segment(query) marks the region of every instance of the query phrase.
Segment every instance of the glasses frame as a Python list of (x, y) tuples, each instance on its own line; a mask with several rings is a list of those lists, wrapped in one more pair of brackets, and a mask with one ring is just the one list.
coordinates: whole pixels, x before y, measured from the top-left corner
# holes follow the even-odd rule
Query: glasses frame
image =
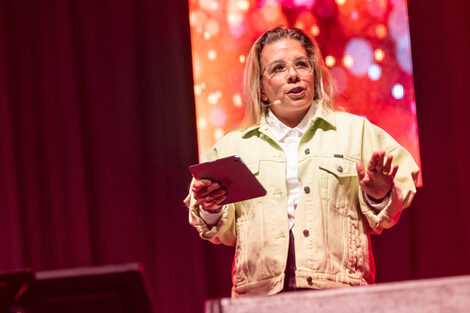
[[(262, 71), (260, 75), (260, 80), (263, 78), (264, 74), (269, 67), (275, 64), (283, 63), (287, 65), (287, 70), (286, 68), (287, 73), (289, 72), (291, 67), (295, 70), (296, 73), (300, 75), (294, 65), (294, 63), (300, 59), (302, 58), (298, 58), (292, 62), (273, 62), (264, 66)], [(312, 57), (310, 58), (306, 58), (310, 64), (311, 66), (311, 72), (309, 75), (313, 73), (314, 71), (314, 58)], [(277, 73), (275, 73), (269, 78), (271, 78)]]

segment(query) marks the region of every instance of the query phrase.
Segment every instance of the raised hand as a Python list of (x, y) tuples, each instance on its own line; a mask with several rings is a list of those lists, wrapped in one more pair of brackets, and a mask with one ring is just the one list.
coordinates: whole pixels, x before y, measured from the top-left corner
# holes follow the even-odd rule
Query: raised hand
[(358, 174), (359, 184), (364, 192), (373, 200), (380, 202), (388, 195), (393, 185), (393, 181), (398, 170), (398, 164), (392, 166), (393, 155), (389, 155), (384, 164), (385, 151), (375, 151), (372, 155), (367, 167), (367, 171), (365, 170), (363, 165), (360, 161), (356, 162), (356, 169)]

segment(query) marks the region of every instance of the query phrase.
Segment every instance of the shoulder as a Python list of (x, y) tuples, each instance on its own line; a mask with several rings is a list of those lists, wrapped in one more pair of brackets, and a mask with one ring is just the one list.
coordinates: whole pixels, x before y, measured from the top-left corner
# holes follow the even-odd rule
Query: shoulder
[(343, 128), (351, 128), (349, 127), (359, 128), (363, 131), (367, 131), (388, 134), (383, 129), (369, 121), (366, 116), (361, 116), (346, 112), (342, 111), (333, 112), (338, 127)]
[(244, 131), (239, 130), (235, 130), (227, 133), (220, 139), (216, 142), (215, 146), (220, 146), (229, 144), (233, 144), (242, 139), (244, 132)]
[(331, 113), (334, 115), (334, 116), (337, 122), (341, 123), (341, 122), (345, 123), (344, 122), (356, 124), (363, 124), (367, 122), (368, 122), (367, 118), (365, 117), (342, 111), (335, 111)]
[(246, 130), (235, 130), (227, 133), (220, 139), (216, 142), (205, 156), (203, 160), (212, 160), (232, 155), (239, 155), (251, 149), (253, 144), (252, 140), (246, 140), (245, 136), (247, 132)]

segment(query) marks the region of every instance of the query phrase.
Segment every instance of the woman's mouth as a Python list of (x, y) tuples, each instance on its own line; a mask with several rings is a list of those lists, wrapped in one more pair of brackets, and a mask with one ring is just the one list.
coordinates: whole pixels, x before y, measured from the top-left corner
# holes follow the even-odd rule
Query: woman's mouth
[(305, 89), (301, 87), (295, 87), (288, 91), (287, 95), (291, 97), (299, 97), (304, 95), (305, 93)]

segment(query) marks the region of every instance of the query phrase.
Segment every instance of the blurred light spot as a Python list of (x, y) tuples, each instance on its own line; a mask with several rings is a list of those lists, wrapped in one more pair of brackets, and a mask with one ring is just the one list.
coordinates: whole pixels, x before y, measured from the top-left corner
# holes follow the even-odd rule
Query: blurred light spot
[(213, 134), (215, 140), (219, 140), (223, 137), (224, 133), (222, 129), (218, 128), (217, 130), (216, 128)]
[(202, 89), (200, 85), (196, 84), (195, 86), (194, 84), (194, 91), (195, 95), (200, 95), (202, 91)]
[(241, 107), (242, 105), (242, 98), (240, 93), (235, 93), (237, 94), (234, 94), (233, 98), (233, 102), (236, 107)]
[(410, 104), (410, 110), (412, 113), (412, 114), (416, 116), (416, 102), (414, 101), (413, 100)]
[(225, 112), (222, 108), (218, 107), (215, 107), (211, 109), (210, 114), (210, 123), (211, 123), (213, 127), (221, 127), (225, 124), (227, 116)]
[(207, 31), (205, 31), (204, 34), (204, 39), (206, 40), (210, 39), (211, 36), (209, 32)]
[(398, 41), (396, 47), (396, 55), (397, 61), (401, 69), (408, 74), (411, 75), (413, 71), (412, 64), (410, 41), (409, 36), (402, 36)]
[(328, 67), (333, 67), (335, 65), (336, 61), (334, 57), (330, 55), (325, 57), (325, 62)]
[(209, 94), (207, 100), (210, 104), (214, 105), (217, 104), (217, 103), (221, 96), (222, 95), (220, 91), (218, 91)]
[(202, 9), (210, 11), (213, 11), (218, 9), (218, 5), (217, 1), (213, 0), (199, 0), (199, 5)]
[(392, 89), (392, 94), (395, 99), (402, 99), (404, 95), (404, 89), (402, 85), (400, 84), (395, 84)]
[(200, 119), (199, 117), (197, 124), (199, 129), (206, 129), (208, 125), (208, 124), (206, 119), (201, 117)]
[(318, 36), (320, 33), (320, 29), (318, 25), (314, 25), (313, 27), (312, 25), (311, 32), (313, 36)]
[(298, 7), (305, 7), (310, 8), (314, 5), (315, 1), (316, 0), (293, 0), (293, 4)]
[(350, 19), (357, 20), (358, 18), (358, 13), (357, 11), (353, 11), (350, 16), (352, 18)]
[(337, 5), (342, 6), (346, 3), (346, 0), (336, 0)]
[(353, 57), (350, 55), (345, 55), (343, 58), (343, 64), (344, 66), (349, 68), (349, 67), (353, 66), (354, 62)]
[(273, 23), (279, 19), (282, 15), (282, 9), (280, 4), (276, 1), (266, 1), (261, 10), (261, 13), (265, 21), (269, 24)]
[(352, 38), (346, 45), (345, 51), (344, 55), (348, 55), (352, 57), (353, 61), (353, 65), (346, 65), (353, 74), (357, 76), (362, 76), (367, 74), (369, 67), (373, 61), (373, 54), (372, 49), (368, 41), (364, 39), (360, 38)]
[(219, 32), (219, 25), (217, 21), (210, 19), (212, 20), (207, 21), (206, 26), (205, 25), (206, 31), (211, 35), (209, 36), (214, 36), (218, 34)]
[(376, 61), (381, 61), (383, 60), (385, 55), (383, 50), (379, 48), (374, 50), (374, 57)]
[(376, 24), (375, 32), (378, 38), (381, 39), (385, 38), (387, 34), (387, 28), (382, 24), (378, 24), (377, 26)]
[(215, 50), (209, 50), (208, 52), (208, 56), (209, 60), (214, 60), (217, 56), (217, 54)]
[(295, 26), (295, 27), (299, 29), (303, 29), (305, 28), (305, 24), (301, 21), (296, 21)]
[(342, 93), (346, 89), (348, 82), (348, 76), (346, 72), (343, 68), (339, 67), (335, 67), (330, 70), (330, 72), (333, 77), (335, 81), (335, 84), (337, 91), (338, 94)]
[(237, 8), (242, 11), (247, 11), (249, 9), (250, 5), (250, 3), (248, 1), (244, 0), (238, 0), (236, 4)]
[(238, 10), (235, 10), (231, 11), (227, 16), (227, 20), (229, 27), (230, 34), (237, 38), (241, 37), (241, 35), (245, 32), (246, 26), (245, 17), (243, 13), (242, 15), (242, 12)]
[(381, 75), (381, 68), (377, 64), (373, 64), (369, 66), (368, 74), (370, 78), (370, 79), (375, 81), (379, 79)]
[(402, 4), (395, 6), (389, 16), (388, 23), (388, 27), (392, 38), (398, 41), (401, 36), (409, 36), (408, 20), (408, 16), (406, 4)]
[(240, 55), (239, 58), (240, 63), (244, 63), (245, 61), (245, 56), (244, 55)]
[(227, 21), (230, 25), (235, 26), (240, 24), (243, 22), (244, 18), (243, 14), (239, 13), (232, 13), (228, 15), (227, 20)]
[(376, 17), (380, 17), (383, 16), (386, 11), (387, 7), (387, 0), (368, 0), (366, 1), (367, 9), (368, 13), (372, 16)]
[(203, 22), (205, 21), (206, 17), (203, 11), (199, 10), (195, 11), (190, 13), (190, 22), (191, 26), (202, 26)]

